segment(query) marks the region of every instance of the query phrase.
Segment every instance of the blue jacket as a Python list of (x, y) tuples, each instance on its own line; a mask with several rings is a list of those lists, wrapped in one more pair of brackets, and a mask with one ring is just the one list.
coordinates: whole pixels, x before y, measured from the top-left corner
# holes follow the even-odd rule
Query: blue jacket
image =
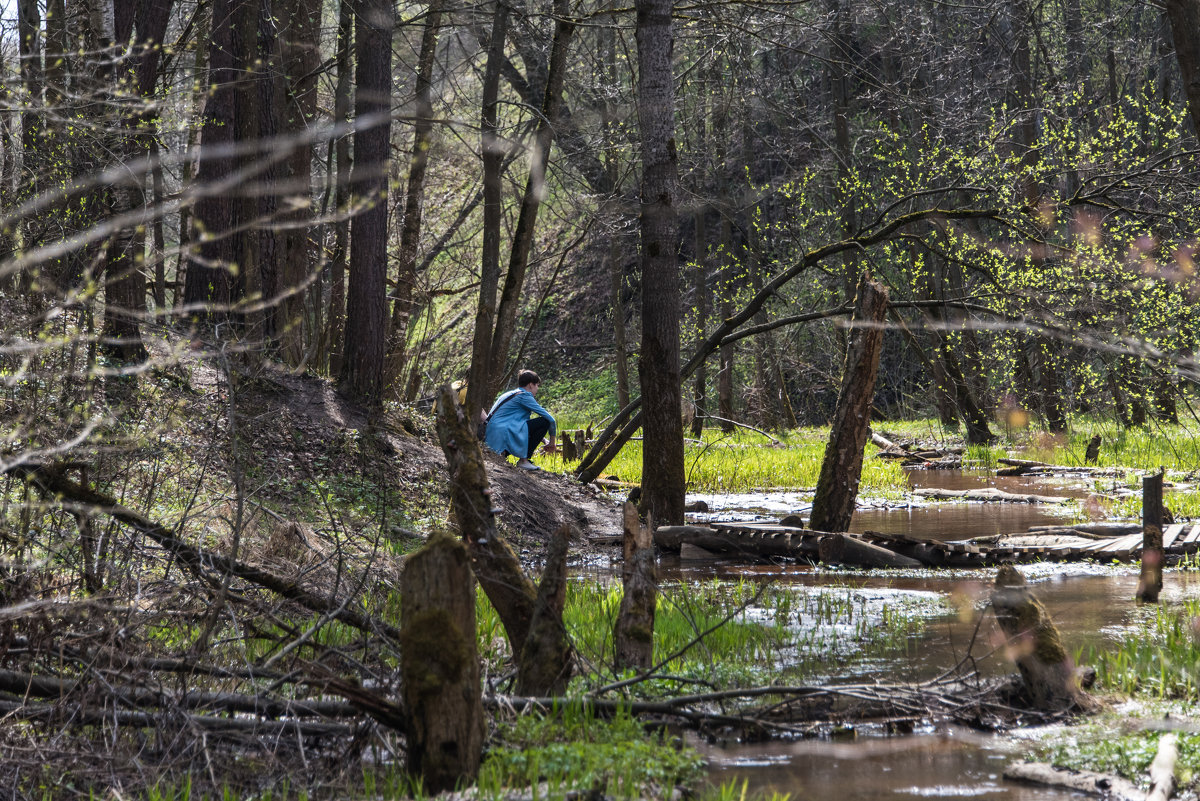
[(529, 441), (527, 423), (532, 413), (548, 419), (550, 425), (548, 436), (553, 439), (556, 433), (556, 423), (552, 415), (537, 403), (533, 394), (520, 388), (502, 394), (494, 403), (488, 417), (485, 440), (489, 448), (499, 453), (507, 452), (511, 455), (522, 457), (528, 452)]

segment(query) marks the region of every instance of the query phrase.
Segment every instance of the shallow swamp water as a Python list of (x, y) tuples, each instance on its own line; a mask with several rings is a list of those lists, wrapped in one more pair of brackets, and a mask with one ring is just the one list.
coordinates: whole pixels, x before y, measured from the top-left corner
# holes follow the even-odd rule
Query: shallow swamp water
[[(863, 730), (850, 740), (813, 739), (762, 743), (694, 743), (709, 760), (711, 784), (746, 783), (747, 790), (789, 794), (793, 800), (837, 797), (841, 801), (917, 798), (1047, 801), (1082, 797), (1076, 793), (1009, 782), (1001, 777), (1006, 763), (1024, 758), (1033, 747), (1027, 732), (993, 736), (959, 728), (931, 726), (903, 736)], [(827, 674), (818, 680), (902, 682), (931, 678), (957, 665), (973, 639), (982, 674), (1008, 673), (1013, 670), (974, 622), (985, 607), (994, 570), (955, 570), (854, 572), (791, 564), (753, 565), (687, 550), (681, 555), (660, 560), (660, 579), (687, 583), (712, 580), (777, 582), (805, 593), (852, 592), (859, 596), (864, 614), (875, 614), (892, 603), (927, 603), (930, 612), (922, 631), (893, 653), (868, 660), (845, 659), (831, 650)], [(1086, 482), (996, 477), (943, 471), (911, 473), (913, 486), (966, 489), (989, 486), (1016, 493), (1068, 496), (1081, 501), (1068, 507), (1007, 503), (877, 503), (858, 510), (851, 527), (854, 531), (875, 530), (939, 539), (958, 539), (1021, 531), (1036, 525), (1060, 525), (1089, 515), (1086, 500), (1094, 490)], [(1020, 568), (1059, 626), (1070, 653), (1136, 632), (1140, 613), (1133, 600), (1137, 579), (1137, 566), (1084, 564), (1034, 564)], [(708, 502), (711, 512), (696, 519), (730, 520), (776, 519), (786, 514), (807, 514), (811, 499), (800, 493), (775, 492), (754, 495), (688, 496)], [(1162, 602), (1169, 605), (1200, 594), (1200, 578), (1194, 571), (1168, 571)]]

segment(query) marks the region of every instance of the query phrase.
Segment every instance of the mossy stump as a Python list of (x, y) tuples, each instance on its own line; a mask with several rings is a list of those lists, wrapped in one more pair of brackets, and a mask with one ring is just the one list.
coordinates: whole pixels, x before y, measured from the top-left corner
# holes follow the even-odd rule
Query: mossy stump
[(480, 668), (476, 645), (475, 591), (466, 546), (451, 533), (435, 532), (429, 543), (410, 557), (401, 576), (401, 669), (404, 703), (407, 713), (407, 742), (409, 770), (422, 776), (425, 791), (434, 794), (451, 789), (475, 777), (480, 765), (485, 728), (481, 697)]
[(1032, 707), (1044, 712), (1093, 711), (1097, 703), (1080, 688), (1074, 666), (1062, 643), (1059, 632), (1044, 607), (1027, 587), (1023, 576), (1012, 566), (1006, 565), (999, 568), (991, 596), (991, 603), (1011, 657), (1017, 665)]

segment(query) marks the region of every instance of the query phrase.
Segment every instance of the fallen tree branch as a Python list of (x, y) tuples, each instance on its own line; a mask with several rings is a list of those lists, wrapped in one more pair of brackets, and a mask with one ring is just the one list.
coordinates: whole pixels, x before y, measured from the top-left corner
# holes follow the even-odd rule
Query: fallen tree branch
[(91, 507), (148, 536), (173, 555), (198, 577), (204, 578), (206, 570), (232, 575), (268, 590), (318, 613), (330, 614), (337, 620), (365, 632), (384, 635), (395, 642), (399, 637), (399, 630), (385, 622), (344, 607), (341, 601), (314, 593), (295, 583), (258, 568), (191, 545), (178, 538), (173, 531), (141, 514), (118, 503), (114, 498), (71, 481), (53, 466), (17, 464), (6, 471), (32, 484), (46, 495)]
[(1016, 763), (1006, 768), (1003, 774), (1004, 778), (1029, 783), (1062, 787), (1088, 794), (1099, 796), (1116, 801), (1145, 801), (1145, 796), (1134, 784), (1118, 776), (1082, 770), (1072, 770), (1056, 767), (1046, 763)]

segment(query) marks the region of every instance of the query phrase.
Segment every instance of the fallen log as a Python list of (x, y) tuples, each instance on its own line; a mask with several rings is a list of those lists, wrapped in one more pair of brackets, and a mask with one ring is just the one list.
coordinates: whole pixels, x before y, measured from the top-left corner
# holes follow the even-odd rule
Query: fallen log
[(1118, 776), (1082, 770), (1073, 770), (1055, 767), (1046, 763), (1016, 763), (1007, 767), (1003, 774), (1006, 779), (1050, 786), (1062, 787), (1087, 794), (1099, 796), (1117, 801), (1145, 801), (1145, 796), (1134, 784)]
[(1169, 801), (1175, 790), (1176, 782), (1174, 773), (1178, 755), (1177, 736), (1171, 732), (1160, 737), (1156, 756), (1149, 769), (1151, 786), (1145, 801)]
[(921, 567), (923, 563), (916, 559), (902, 555), (888, 549), (845, 534), (829, 534), (820, 538), (818, 545), (818, 556), (823, 563), (860, 567), (901, 568)]
[(735, 554), (758, 558), (776, 557), (798, 559), (815, 557), (817, 553), (817, 541), (822, 533), (806, 529), (794, 529), (788, 533), (743, 531), (735, 529), (718, 529), (702, 526), (684, 525), (659, 527), (654, 534), (654, 544), (667, 551), (678, 552), (684, 544), (692, 545), (717, 554)]
[(933, 488), (922, 488), (914, 491), (914, 495), (933, 500), (944, 500), (961, 499), (969, 501), (1060, 504), (1067, 503), (1073, 499), (1061, 496), (1044, 496), (1040, 495), (1011, 493), (992, 488), (988, 488), (969, 490), (952, 490)]

